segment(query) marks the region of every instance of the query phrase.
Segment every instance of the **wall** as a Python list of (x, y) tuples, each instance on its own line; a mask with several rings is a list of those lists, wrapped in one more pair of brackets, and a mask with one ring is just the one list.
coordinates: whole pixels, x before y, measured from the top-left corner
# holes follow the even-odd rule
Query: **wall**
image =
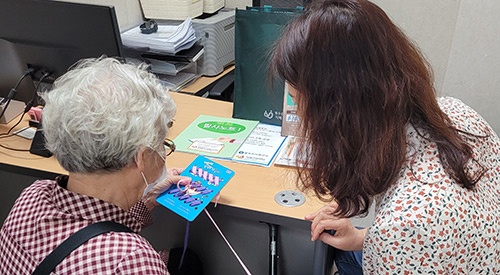
[(139, 0), (62, 0), (68, 2), (72, 2), (92, 4), (99, 5), (107, 5), (114, 6), (119, 26), (121, 32), (137, 26), (143, 21), (142, 11), (140, 5)]
[(500, 11), (500, 1), (488, 0), (475, 1), (471, 0), (442, 0), (438, 1), (428, 0), (413, 1), (409, 0), (394, 1), (390, 0), (374, 0), (408, 36), (416, 42), (432, 65), (434, 70), (436, 87), (438, 94), (453, 96), (459, 98), (477, 111), (487, 120), (497, 133), (500, 133), (500, 120), (497, 106), (500, 101), (500, 79), (498, 75), (500, 68), (500, 51), (498, 51), (500, 40), (500, 20), (496, 20)]
[(458, 14), (454, 39), (443, 87), (443, 94), (455, 95), (468, 103), (480, 113), (490, 123), (497, 133), (500, 133), (500, 111), (498, 106), (500, 102), (500, 79), (498, 75), (500, 71), (500, 28), (498, 17), (500, 13), (500, 1), (490, 0), (486, 1), (462, 0)]
[[(390, 16), (421, 49), (433, 67), (436, 87), (439, 95), (447, 95), (459, 98), (479, 112), (492, 126), (496, 132), (500, 134), (500, 121), (497, 106), (500, 102), (500, 78), (496, 76), (500, 70), (500, 53), (497, 49), (500, 42), (500, 20), (496, 20), (500, 11), (500, 1), (490, 0), (421, 0), (417, 1), (411, 0), (372, 0), (377, 4)], [(139, 0), (65, 0), (72, 2), (79, 2), (112, 5), (116, 6), (117, 16), (121, 31), (137, 26), (143, 20)], [(234, 7), (251, 4), (251, 0), (240, 1), (228, 0), (228, 6)]]

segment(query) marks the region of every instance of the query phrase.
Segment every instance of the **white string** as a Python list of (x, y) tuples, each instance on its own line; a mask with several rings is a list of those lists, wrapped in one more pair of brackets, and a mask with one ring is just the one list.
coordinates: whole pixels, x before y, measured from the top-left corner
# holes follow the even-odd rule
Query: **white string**
[(245, 271), (247, 275), (251, 275), (250, 271), (249, 270), (245, 265), (238, 255), (232, 247), (229, 242), (216, 223), (209, 213), (208, 210), (207, 211), (205, 207), (204, 211), (207, 215), (217, 230), (235, 256)]

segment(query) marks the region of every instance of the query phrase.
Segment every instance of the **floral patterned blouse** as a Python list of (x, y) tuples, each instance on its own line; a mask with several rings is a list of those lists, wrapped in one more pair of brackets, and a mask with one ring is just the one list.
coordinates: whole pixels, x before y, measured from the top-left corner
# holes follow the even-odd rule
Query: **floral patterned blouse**
[[(473, 190), (468, 190), (460, 186), (444, 172), (435, 143), (418, 135), (414, 127), (408, 127), (407, 162), (400, 175), (400, 179), (383, 194), (377, 202), (375, 221), (369, 229), (364, 242), (363, 257), (363, 266), (364, 274), (500, 274), (500, 140), (493, 130), (481, 116), (456, 98), (445, 97), (438, 100), (441, 108), (450, 118), (455, 129), (472, 135), (461, 134), (464, 139), (473, 149), (475, 159), (488, 170)], [(472, 163), (469, 169), (479, 169)]]

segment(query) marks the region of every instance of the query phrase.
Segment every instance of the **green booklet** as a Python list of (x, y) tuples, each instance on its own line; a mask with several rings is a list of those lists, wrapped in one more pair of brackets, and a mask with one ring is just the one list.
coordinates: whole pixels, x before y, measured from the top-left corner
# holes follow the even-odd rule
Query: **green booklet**
[(259, 121), (230, 118), (226, 118), (206, 115), (200, 115), (174, 139), (177, 151), (192, 153), (200, 155), (224, 159), (230, 159), (234, 156), (238, 149), (257, 125)]

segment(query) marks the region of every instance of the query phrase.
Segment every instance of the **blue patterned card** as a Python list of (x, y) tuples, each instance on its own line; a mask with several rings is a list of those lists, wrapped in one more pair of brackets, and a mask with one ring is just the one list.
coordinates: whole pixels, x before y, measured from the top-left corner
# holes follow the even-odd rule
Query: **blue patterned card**
[(180, 185), (173, 185), (166, 191), (157, 197), (156, 201), (160, 204), (171, 210), (189, 221), (193, 221), (210, 202), (220, 191), (234, 175), (234, 171), (219, 164), (203, 156), (199, 156), (180, 174), (183, 176), (192, 177), (192, 182), (186, 186)]

